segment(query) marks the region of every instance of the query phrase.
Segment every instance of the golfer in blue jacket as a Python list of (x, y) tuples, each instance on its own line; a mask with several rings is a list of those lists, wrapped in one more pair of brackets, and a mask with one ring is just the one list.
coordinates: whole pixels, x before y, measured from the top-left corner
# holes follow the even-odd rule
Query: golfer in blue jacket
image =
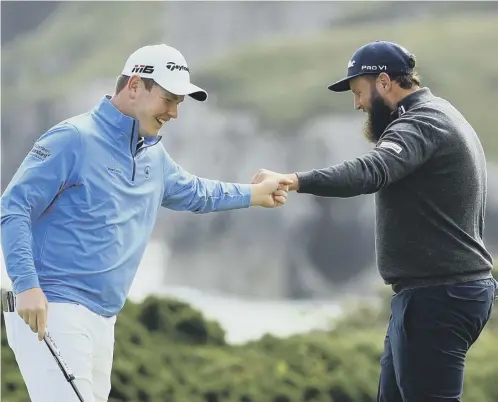
[(7, 270), (16, 298), (16, 311), (4, 313), (8, 339), (33, 402), (76, 401), (76, 396), (62, 375), (42, 340), (47, 326), (61, 353), (76, 377), (75, 383), (86, 402), (107, 402), (110, 391), (116, 316), (123, 306), (152, 231), (160, 207), (197, 213), (219, 212), (256, 206), (275, 207), (285, 204), (289, 179), (270, 178), (258, 184), (235, 184), (200, 178), (182, 169), (165, 150), (158, 132), (166, 122), (177, 117), (178, 107), (186, 95), (198, 101), (205, 101), (208, 93), (190, 82), (190, 73), (185, 59), (179, 51), (165, 44), (141, 47), (129, 57), (119, 78), (113, 96), (104, 96), (91, 111), (58, 123), (39, 138), (20, 166), (1, 198), (2, 247)]

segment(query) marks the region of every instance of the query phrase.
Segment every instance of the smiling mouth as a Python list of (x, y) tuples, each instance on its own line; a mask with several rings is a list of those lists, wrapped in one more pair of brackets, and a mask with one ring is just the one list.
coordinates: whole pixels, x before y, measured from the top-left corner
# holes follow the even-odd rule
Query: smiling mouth
[(164, 125), (162, 124), (166, 123), (166, 120), (158, 118), (156, 118), (156, 120), (160, 125)]

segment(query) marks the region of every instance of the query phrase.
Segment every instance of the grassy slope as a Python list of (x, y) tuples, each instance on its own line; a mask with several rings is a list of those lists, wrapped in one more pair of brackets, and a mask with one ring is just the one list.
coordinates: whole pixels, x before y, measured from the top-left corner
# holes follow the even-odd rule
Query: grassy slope
[[(65, 4), (35, 32), (23, 37), (2, 49), (3, 64), (2, 83), (4, 94), (11, 104), (31, 100), (51, 99), (58, 96), (63, 96), (72, 90), (76, 90), (95, 79), (106, 78), (117, 76), (116, 66), (122, 65), (126, 57), (137, 48), (145, 44), (160, 42), (164, 35), (164, 27), (161, 22), (164, 18), (164, 4), (155, 2), (70, 2)], [(20, 82), (13, 82), (9, 77), (9, 67), (14, 65), (13, 61), (19, 61), (23, 64), (20, 68), (23, 73)]]
[(243, 47), (213, 62), (197, 75), (199, 82), (217, 93), (219, 106), (226, 108), (249, 108), (257, 112), (267, 126), (284, 130), (312, 116), (333, 111), (342, 113), (352, 111), (352, 99), (350, 94), (334, 94), (327, 90), (326, 85), (345, 75), (347, 62), (356, 48), (367, 42), (377, 39), (386, 39), (401, 43), (417, 55), (418, 69), (422, 76), (424, 84), (430, 86), (434, 93), (447, 98), (467, 116), (480, 135), (488, 152), (498, 159), (498, 140), (496, 136), (498, 116), (488, 109), (496, 103), (496, 92), (492, 89), (498, 86), (498, 14), (443, 18), (387, 24), (376, 24), (336, 28), (324, 34), (303, 38), (279, 38)]
[[(210, 90), (216, 90), (219, 96), (219, 106), (226, 108), (248, 108), (258, 113), (267, 126), (283, 130), (293, 128), (308, 118), (322, 113), (334, 111), (342, 113), (352, 111), (352, 100), (349, 94), (333, 94), (325, 88), (328, 84), (344, 75), (346, 63), (354, 49), (366, 42), (376, 39), (387, 39), (400, 42), (416, 54), (424, 81), (437, 94), (448, 98), (468, 117), (482, 137), (487, 151), (498, 159), (498, 140), (494, 132), (498, 124), (498, 116), (489, 110), (496, 101), (494, 90), (498, 84), (498, 15), (490, 9), (487, 14), (475, 9), (472, 14), (442, 18), (440, 12), (434, 12), (434, 19), (393, 23), (380, 22), (338, 27), (326, 33), (312, 37), (270, 38), (261, 43), (250, 44), (206, 65), (203, 71), (196, 71), (196, 81)], [(12, 107), (27, 100), (51, 99), (63, 96), (96, 79), (116, 76), (116, 68), (131, 51), (144, 44), (160, 41), (164, 36), (163, 16), (164, 5), (154, 2), (68, 2), (35, 33), (7, 46), (3, 50), (2, 88), (4, 97)], [(364, 14), (377, 18), (382, 9), (375, 9), (375, 16), (365, 4), (360, 4)], [(15, 81), (9, 71), (14, 68), (22, 71), (22, 79)], [(357, 6), (350, 13), (359, 17)]]

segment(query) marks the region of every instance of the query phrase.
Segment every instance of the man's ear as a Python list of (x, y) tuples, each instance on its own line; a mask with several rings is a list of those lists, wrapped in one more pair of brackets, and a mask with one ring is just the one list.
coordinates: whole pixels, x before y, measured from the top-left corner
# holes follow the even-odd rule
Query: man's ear
[(383, 72), (381, 73), (380, 73), (376, 80), (376, 87), (379, 94), (383, 95), (388, 93), (392, 88), (392, 82), (388, 74)]
[(140, 76), (136, 75), (132, 75), (129, 79), (127, 85), (128, 90), (132, 99), (135, 99), (142, 83)]

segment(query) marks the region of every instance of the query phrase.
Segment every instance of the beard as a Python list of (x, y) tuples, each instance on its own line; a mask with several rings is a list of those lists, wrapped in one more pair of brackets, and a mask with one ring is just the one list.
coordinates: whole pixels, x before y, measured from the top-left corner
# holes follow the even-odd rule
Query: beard
[(365, 138), (370, 142), (376, 144), (379, 140), (386, 128), (393, 120), (392, 111), (379, 94), (375, 88), (372, 90), (371, 103), (371, 107), (368, 111), (367, 121), (365, 122), (364, 133)]

